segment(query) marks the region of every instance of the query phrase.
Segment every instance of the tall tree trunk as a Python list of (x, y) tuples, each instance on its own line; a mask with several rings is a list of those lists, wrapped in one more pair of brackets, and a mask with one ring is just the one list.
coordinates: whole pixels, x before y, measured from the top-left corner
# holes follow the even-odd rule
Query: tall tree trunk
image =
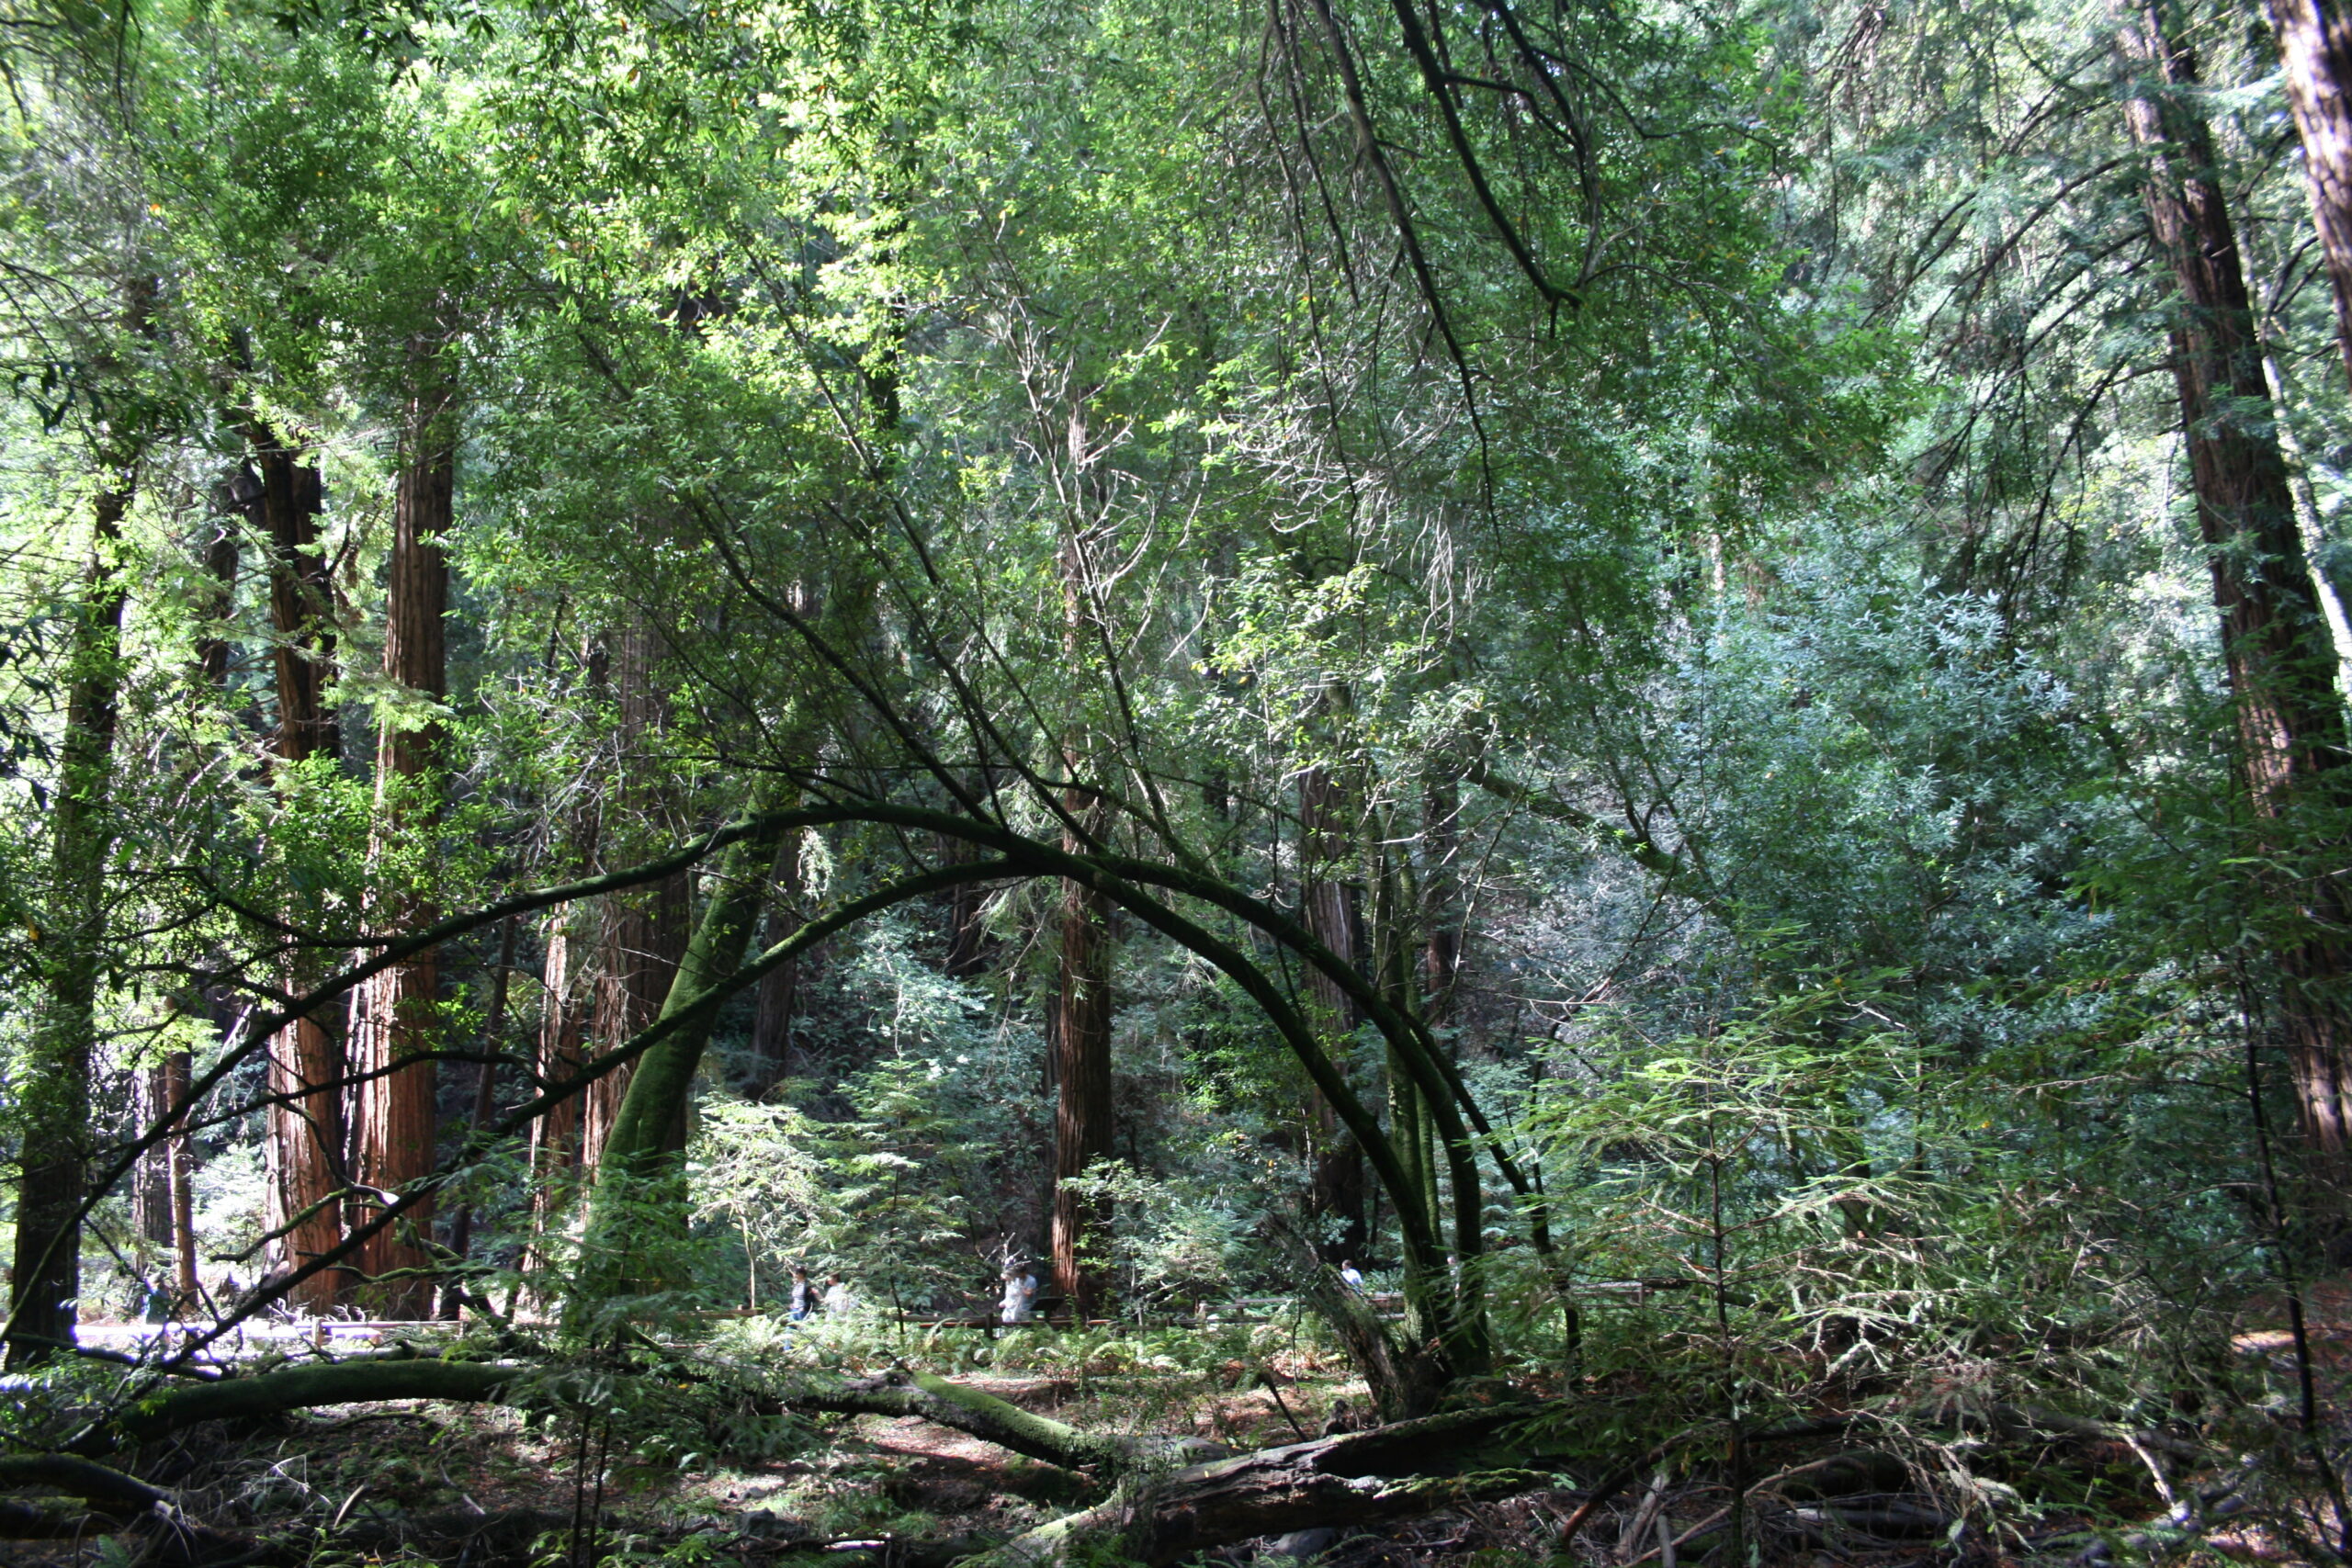
[[(176, 1314), (194, 1311), (199, 1290), (193, 1211), (194, 1151), (191, 1134), (184, 1127), (169, 1139), (170, 1161), (168, 1178), (175, 1276)], [(170, 1053), (164, 1064), (166, 1105), (185, 1108), (192, 1088), (192, 1057), (187, 1051)]]
[[(324, 496), (318, 468), (300, 459), (265, 423), (254, 421), (247, 430), (258, 472), (253, 505), (268, 548), (274, 675), (278, 720), (274, 750), (283, 764), (339, 755), (339, 727), (321, 696), (334, 657), (331, 589), (316, 528)], [(287, 1026), (272, 1040), (269, 1051), (269, 1220), (281, 1268), (297, 1267), (337, 1247), (342, 1235), (339, 1193), (344, 1186), (343, 1050), (322, 1019), (309, 1016)], [(345, 1283), (334, 1271), (312, 1275), (288, 1293), (290, 1306), (320, 1315), (334, 1308)], [(314, 976), (315, 966), (299, 955), (288, 961), (288, 989), (300, 992)]]
[[(691, 880), (683, 871), (648, 890), (607, 898), (590, 1032), (597, 1050), (611, 1050), (654, 1021), (673, 987), (692, 931)], [(666, 815), (655, 750), (667, 721), (667, 700), (655, 683), (656, 634), (639, 617), (632, 616), (613, 638), (608, 677), (618, 717), (617, 750), (622, 782), (609, 820), (624, 825), (651, 824), (658, 832)], [(582, 1167), (591, 1172), (598, 1167), (636, 1067), (626, 1066), (599, 1079), (584, 1095), (581, 1144)], [(608, 833), (598, 837), (606, 860), (638, 852), (641, 845)]]
[[(989, 892), (978, 884), (963, 884), (951, 890), (945, 900), (946, 930), (945, 973), (954, 979), (971, 980), (985, 971), (993, 957), (998, 944), (986, 929), (983, 917)], [(937, 849), (942, 860), (953, 864), (979, 859), (980, 850), (964, 840), (942, 839)]]
[[(752, 1066), (743, 1087), (748, 1096), (763, 1099), (792, 1068), (792, 1023), (798, 1012), (802, 963), (797, 956), (764, 974), (757, 987), (751, 1048)], [(784, 940), (798, 924), (797, 904), (800, 891), (801, 834), (788, 833), (780, 846), (771, 875), (772, 897), (767, 912), (766, 941), (771, 943)]]
[[(547, 927), (542, 983), (543, 1002), (537, 1044), (537, 1068), (541, 1078), (552, 1081), (571, 1077), (582, 1063), (582, 1048), (589, 1012), (589, 998), (583, 981), (582, 953), (587, 943), (572, 930), (577, 912), (560, 908), (550, 916)], [(560, 1176), (579, 1165), (580, 1096), (562, 1100), (533, 1124), (532, 1168), (535, 1173), (535, 1202), (544, 1217), (558, 1204), (551, 1195), (560, 1184)]]
[[(428, 952), (394, 965), (369, 982), (354, 1004), (356, 1062), (365, 1078), (358, 1090), (355, 1151), (361, 1182), (379, 1191), (394, 1192), (429, 1174), (435, 1164), (436, 1064), (411, 1059), (436, 1046), (438, 1031), (438, 959)], [(445, 618), (449, 578), (442, 539), (451, 522), (454, 483), (454, 412), (448, 393), (436, 388), (419, 394), (410, 407), (398, 479), (388, 596), (384, 671), (394, 685), (436, 703), (446, 695)], [(437, 814), (431, 773), (438, 761), (440, 726), (386, 714), (379, 736), (378, 764), (379, 832), (390, 840), (427, 829)], [(370, 1239), (360, 1258), (373, 1310), (386, 1317), (416, 1318), (432, 1314), (434, 1293), (427, 1204)], [(430, 922), (435, 914), (430, 897), (412, 891), (396, 897), (379, 926), (388, 933)]]
[[(492, 981), (492, 998), (481, 1042), (483, 1052), (492, 1054), (503, 1051), (517, 932), (516, 917), (509, 916), (502, 923), (500, 949)], [(498, 1079), (496, 1061), (486, 1060), (478, 1065), (469, 1132), (477, 1134), (489, 1125), (495, 1108)], [(474, 1209), (470, 1201), (461, 1204), (453, 1218), (448, 1247), (453, 1259), (461, 1264), (469, 1258)], [(442, 1316), (455, 1319), (463, 1303), (460, 1292), (462, 1274), (451, 1278), (443, 1296)]]
[[(1360, 922), (1354, 890), (1343, 877), (1351, 858), (1352, 829), (1344, 793), (1327, 769), (1317, 766), (1307, 769), (1299, 779), (1302, 925), (1324, 946), (1351, 966), (1361, 962)], [(1315, 1156), (1312, 1201), (1316, 1213), (1339, 1220), (1339, 1235), (1321, 1245), (1328, 1262), (1358, 1257), (1367, 1249), (1366, 1188), (1362, 1152), (1339, 1126), (1330, 1108), (1318, 1094), (1314, 1100)], [(1345, 1060), (1346, 1044), (1360, 1021), (1353, 1002), (1329, 976), (1311, 970), (1308, 976), (1309, 1019), (1334, 1060)]]
[(2340, 0), (2268, 0), (2289, 99), (2301, 144), (2307, 191), (2333, 290), (2340, 352), (2352, 376), (2352, 16), (2346, 15)]
[(36, 950), (39, 985), (32, 1040), (17, 1083), (21, 1136), (6, 1359), (12, 1368), (38, 1359), (74, 1338), (80, 1281), (78, 1209), (85, 1196), (90, 1120), (89, 1076), (96, 1040), (96, 1002), (107, 922), (106, 867), (115, 833), (111, 805), (126, 592), (117, 555), (130, 493), (129, 476), (121, 473), (94, 500), (94, 545), (71, 635), (65, 723), (50, 823), (52, 880)]
[[(209, 624), (198, 635), (194, 649), (194, 678), (202, 700), (220, 701), (228, 698), (233, 646), (221, 628), (234, 615), (234, 597), (241, 562), (241, 536), (227, 514), (237, 508), (232, 486), (230, 505), (222, 507), (200, 549), (209, 592), (194, 604)], [(195, 1152), (192, 1138), (184, 1126), (153, 1152), (161, 1163), (164, 1201), (164, 1237), (175, 1256), (175, 1314), (193, 1311), (198, 1293), (192, 1190)], [(168, 1053), (156, 1069), (156, 1114), (186, 1116), (193, 1078), (192, 1055), (185, 1050)], [(200, 1010), (205, 1000), (200, 993), (183, 999), (183, 1006)]]
[[(685, 1121), (695, 1077), (710, 1038), (717, 1009), (698, 1004), (703, 994), (741, 968), (768, 894), (767, 880), (785, 830), (765, 827), (731, 846), (717, 873), (710, 899), (677, 969), (659, 1017), (684, 1016), (684, 1022), (640, 1055), (612, 1124), (596, 1172), (582, 1269), (582, 1306), (615, 1295), (681, 1284), (663, 1248), (686, 1239), (687, 1215), (683, 1180)], [(774, 810), (785, 784), (754, 798), (753, 811)]]
[[(142, 1240), (168, 1248), (173, 1238), (170, 1175), (171, 1151), (169, 1143), (160, 1143), (149, 1148), (140, 1158), (133, 1175), (131, 1194), (134, 1227)], [(160, 1121), (169, 1111), (168, 1084), (165, 1066), (160, 1061), (137, 1070), (135, 1100), (135, 1122), (143, 1128)]]
[[(1101, 895), (1076, 883), (1063, 882), (1059, 908), (1059, 946), (1053, 1038), (1057, 1104), (1049, 1247), (1054, 1286), (1079, 1316), (1091, 1315), (1102, 1303), (1100, 1273), (1090, 1256), (1090, 1242), (1108, 1218), (1102, 1201), (1083, 1198), (1068, 1183), (1113, 1152), (1114, 1131), (1111, 1044), (1113, 1019), (1112, 955), (1107, 903)], [(1065, 795), (1065, 809), (1091, 829), (1100, 827), (1102, 814), (1092, 793), (1074, 788)], [(1087, 852), (1082, 841), (1069, 834), (1063, 847), (1072, 853)]]
[[(1111, 1050), (1114, 1007), (1108, 900), (1091, 889), (1066, 879), (1061, 888), (1057, 986), (1050, 1032), (1051, 1066), (1057, 1096), (1048, 1244), (1053, 1286), (1080, 1318), (1091, 1315), (1102, 1302), (1101, 1280), (1091, 1259), (1091, 1242), (1110, 1218), (1105, 1202), (1083, 1198), (1069, 1183), (1114, 1149), (1115, 1131)], [(1085, 664), (1091, 628), (1096, 624), (1083, 506), (1076, 508), (1060, 553), (1065, 649), (1074, 668)], [(1097, 794), (1075, 784), (1063, 794), (1063, 808), (1075, 827), (1065, 829), (1063, 848), (1073, 854), (1089, 852), (1088, 835), (1099, 835), (1108, 820)], [(1063, 760), (1069, 779), (1083, 779), (1089, 761), (1084, 731), (1074, 728), (1063, 739)], [(1076, 464), (1085, 448), (1080, 420), (1072, 419), (1069, 455)]]
[[(2338, 880), (2342, 835), (2332, 820), (2345, 777), (2345, 722), (2333, 649), (2299, 534), (2244, 271), (2208, 129), (2176, 92), (2130, 99), (2125, 107), (2133, 141), (2151, 155), (2143, 196), (2152, 231), (2178, 290), (2171, 345), (2200, 530), (2210, 556), (2247, 796), (2268, 853), (2286, 867), (2272, 893), (2301, 917), (2271, 943), (2283, 985), (2278, 1014), (2289, 1039), (2303, 1132), (2315, 1148), (2340, 1168), (2352, 1128), (2352, 1020), (2345, 996), (2352, 958), (2345, 935), (2352, 912)], [(2167, 41), (2153, 6), (2134, 15), (2121, 39), (2151, 77), (2169, 90), (2195, 83), (2194, 60)]]

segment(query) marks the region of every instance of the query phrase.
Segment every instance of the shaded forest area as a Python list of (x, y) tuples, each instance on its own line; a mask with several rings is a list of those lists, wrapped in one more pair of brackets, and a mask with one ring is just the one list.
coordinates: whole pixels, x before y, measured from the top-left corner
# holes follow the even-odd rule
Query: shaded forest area
[(2352, 1562), (2352, 17), (2323, 0), (0, 0), (0, 1562), (51, 1567), (1578, 1563), (1593, 1568), (2102, 1568), (2122, 1561)]

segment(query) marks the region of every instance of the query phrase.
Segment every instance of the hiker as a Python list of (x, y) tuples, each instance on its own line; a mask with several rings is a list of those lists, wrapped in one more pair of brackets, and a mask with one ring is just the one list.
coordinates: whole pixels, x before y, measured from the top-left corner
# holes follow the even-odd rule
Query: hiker
[(798, 1322), (808, 1318), (817, 1306), (817, 1292), (805, 1266), (797, 1264), (790, 1269), (791, 1280), (788, 1315), (790, 1321)]
[(822, 1309), (828, 1316), (843, 1316), (854, 1311), (855, 1300), (841, 1275), (831, 1274), (827, 1277), (826, 1287), (822, 1298)]
[(1003, 1291), (1001, 1302), (1001, 1322), (1007, 1324), (1028, 1321), (1039, 1284), (1034, 1273), (1016, 1264), (1008, 1263), (1003, 1271)]
[(1340, 1277), (1342, 1282), (1349, 1290), (1361, 1296), (1368, 1294), (1364, 1277), (1351, 1260), (1343, 1260), (1340, 1268)]

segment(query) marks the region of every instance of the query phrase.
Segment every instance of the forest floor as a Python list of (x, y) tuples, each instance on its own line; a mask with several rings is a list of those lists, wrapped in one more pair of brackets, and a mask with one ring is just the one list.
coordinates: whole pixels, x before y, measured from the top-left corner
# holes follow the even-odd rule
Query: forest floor
[[(763, 1463), (705, 1468), (608, 1455), (600, 1494), (579, 1432), (498, 1408), (401, 1402), (297, 1414), (232, 1434), (216, 1427), (184, 1434), (145, 1472), (171, 1477), (195, 1516), (261, 1533), (302, 1522), (329, 1526), (342, 1546), (362, 1543), (364, 1556), (322, 1544), (317, 1568), (413, 1562), (457, 1568), (549, 1568), (595, 1562), (668, 1568), (764, 1568), (821, 1549), (834, 1564), (860, 1561), (852, 1542), (872, 1540), (888, 1564), (892, 1542), (959, 1537), (1010, 1537), (1102, 1497), (1091, 1480), (915, 1417), (852, 1416), (826, 1420), (821, 1450)], [(1210, 1556), (1209, 1562), (1267, 1567), (1312, 1561), (1327, 1568), (1547, 1562), (1552, 1535), (1573, 1497), (1539, 1494), (1351, 1531), (1317, 1530), (1242, 1543)], [(1362, 1408), (1363, 1385), (1309, 1368), (1304, 1376), (1277, 1373), (1280, 1400), (1263, 1387), (1213, 1395), (1193, 1411), (1193, 1430), (1243, 1447), (1270, 1446), (1322, 1430), (1336, 1410)], [(963, 1375), (957, 1381), (1083, 1428), (1131, 1427), (1137, 1400), (1117, 1379), (1101, 1380), (1083, 1394), (1065, 1377)], [(107, 1540), (0, 1543), (6, 1568), (118, 1568)], [(1838, 1563), (1927, 1565), (1930, 1558), (1913, 1549), (1839, 1556)]]
[[(130, 1469), (177, 1492), (191, 1517), (279, 1544), (270, 1560), (329, 1568), (432, 1562), (446, 1568), (781, 1568), (798, 1563), (889, 1565), (921, 1561), (920, 1542), (1003, 1540), (1105, 1498), (1096, 1478), (1019, 1455), (917, 1416), (814, 1416), (767, 1436), (767, 1457), (751, 1457), (738, 1441), (723, 1463), (683, 1447), (675, 1432), (651, 1442), (564, 1416), (531, 1419), (510, 1408), (400, 1402), (312, 1410), (246, 1424), (195, 1427), (144, 1450)], [(989, 1347), (1000, 1368), (973, 1367), (974, 1347), (910, 1358), (1012, 1404), (1093, 1432), (1187, 1434), (1237, 1450), (1265, 1449), (1361, 1423), (1367, 1395), (1340, 1359), (1292, 1338), (1247, 1359), (1170, 1361), (1094, 1338), (1057, 1363), (1052, 1340)], [(1327, 1568), (1564, 1562), (1554, 1543), (1577, 1495), (1538, 1491), (1363, 1529), (1310, 1531), (1237, 1544), (1203, 1560), (1237, 1567), (1314, 1562)], [(2048, 1549), (2008, 1550), (1957, 1533), (1822, 1551), (1799, 1540), (1779, 1540), (1763, 1559), (1782, 1568), (2103, 1568), (2137, 1551), (2109, 1552), (2085, 1530), (2158, 1515), (2164, 1506), (2127, 1443), (2094, 1441), (2042, 1450), (2042, 1463), (2064, 1463), (2107, 1500), (2098, 1514), (2045, 1513), (2034, 1534)], [(1573, 1558), (1586, 1568), (1655, 1562), (1659, 1519), (1672, 1535), (1701, 1522), (1718, 1499), (1671, 1492), (1645, 1506), (1637, 1484), (1581, 1533)], [(0, 1541), (4, 1568), (129, 1568), (119, 1544), (104, 1537), (76, 1542)], [(2352, 1367), (2352, 1280), (2315, 1300), (2310, 1337), (2332, 1384)], [(2294, 1561), (2259, 1529), (2215, 1529), (2172, 1562)], [(2283, 1362), (2290, 1337), (2267, 1326), (2240, 1335), (2238, 1351)]]

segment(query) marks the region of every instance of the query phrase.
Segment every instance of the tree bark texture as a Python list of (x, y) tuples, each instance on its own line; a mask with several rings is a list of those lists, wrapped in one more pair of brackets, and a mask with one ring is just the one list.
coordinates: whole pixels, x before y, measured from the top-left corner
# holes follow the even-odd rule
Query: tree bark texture
[[(2166, 39), (2154, 6), (2134, 14), (2120, 39), (2159, 90), (2126, 102), (2131, 135), (2150, 158), (2143, 194), (2153, 234), (2172, 272), (2177, 295), (2171, 345), (2201, 536), (2208, 547), (2247, 795), (2268, 852), (2288, 863), (2335, 860), (2342, 832), (2330, 819), (2341, 806), (2346, 728), (2334, 651), (2299, 532), (2243, 265), (2209, 130), (2175, 91), (2196, 83), (2194, 60)], [(2344, 935), (2352, 909), (2329, 864), (2287, 872), (2273, 894), (2301, 915), (2298, 927), (2273, 942), (2283, 987), (2278, 1016), (2288, 1036), (2303, 1133), (2331, 1162), (2344, 1159), (2352, 1130), (2352, 1019), (2345, 996), (2352, 958)]]
[[(1328, 769), (1317, 765), (1303, 773), (1299, 781), (1302, 925), (1324, 946), (1351, 966), (1361, 963), (1363, 942), (1356, 892), (1346, 879), (1354, 837), (1347, 793)], [(1340, 1128), (1328, 1103), (1317, 1094), (1314, 1100), (1315, 1162), (1312, 1200), (1316, 1213), (1337, 1219), (1340, 1233), (1321, 1247), (1329, 1262), (1357, 1258), (1367, 1249), (1366, 1184), (1362, 1151)], [(1344, 1066), (1348, 1043), (1361, 1021), (1352, 1000), (1329, 976), (1311, 969), (1306, 979), (1309, 1019), (1328, 1055)]]
[[(1080, 1318), (1093, 1314), (1102, 1300), (1099, 1269), (1089, 1258), (1089, 1244), (1107, 1217), (1102, 1201), (1085, 1198), (1068, 1183), (1113, 1152), (1114, 1135), (1111, 1043), (1113, 1021), (1112, 953), (1107, 902), (1098, 892), (1065, 880), (1059, 904), (1059, 944), (1053, 1041), (1057, 1099), (1049, 1258), (1054, 1286)], [(1065, 797), (1065, 809), (1091, 826), (1101, 821), (1100, 806), (1091, 793), (1074, 789)], [(1064, 848), (1084, 853), (1084, 845), (1066, 838)]]
[(2307, 192), (2333, 291), (2339, 346), (2348, 375), (2352, 375), (2352, 100), (2347, 100), (2347, 87), (2352, 87), (2352, 16), (2346, 16), (2339, 0), (2270, 0), (2268, 7), (2278, 41), (2287, 93), (2301, 144)]
[[(315, 756), (336, 757), (341, 750), (338, 726), (322, 694), (334, 660), (333, 595), (317, 533), (323, 495), (320, 472), (288, 447), (269, 426), (256, 420), (247, 428), (258, 479), (253, 508), (268, 549), (274, 681), (278, 715), (274, 748), (282, 763), (299, 764)], [(343, 1047), (322, 1019), (305, 1017), (284, 1028), (270, 1043), (267, 1081), (274, 1100), (268, 1116), (269, 1223), (280, 1268), (295, 1268), (331, 1250), (340, 1243), (345, 1119), (339, 1088), (345, 1066)], [(330, 1270), (305, 1280), (288, 1298), (298, 1311), (324, 1314), (337, 1304), (345, 1281)], [(314, 976), (315, 966), (298, 956), (288, 963), (288, 989), (300, 992)]]
[(94, 500), (92, 553), (72, 632), (65, 720), (50, 819), (51, 883), (35, 954), (39, 987), (30, 1048), (17, 1080), (20, 1176), (16, 1207), (7, 1364), (18, 1366), (74, 1339), (80, 1280), (81, 1230), (76, 1214), (85, 1195), (90, 1132), (90, 1073), (96, 1043), (96, 995), (107, 925), (106, 867), (115, 833), (111, 809), (126, 591), (116, 555), (130, 495), (127, 479), (120, 479)]
[[(435, 1063), (412, 1060), (438, 1043), (438, 956), (429, 952), (392, 966), (368, 984), (354, 1003), (356, 1057), (365, 1079), (358, 1090), (355, 1145), (360, 1181), (378, 1191), (396, 1191), (434, 1170), (437, 1081)], [(389, 574), (384, 671), (394, 685), (437, 704), (447, 694), (445, 626), (449, 573), (442, 540), (451, 522), (454, 496), (455, 413), (446, 390), (431, 389), (413, 399), (403, 435)], [(379, 851), (428, 828), (437, 815), (431, 774), (438, 761), (440, 726), (388, 714), (380, 728), (378, 761)], [(385, 1317), (417, 1318), (432, 1315), (435, 1294), (426, 1207), (369, 1239), (359, 1259), (372, 1311)], [(381, 925), (389, 932), (430, 921), (435, 913), (429, 897), (411, 890), (395, 897)]]

